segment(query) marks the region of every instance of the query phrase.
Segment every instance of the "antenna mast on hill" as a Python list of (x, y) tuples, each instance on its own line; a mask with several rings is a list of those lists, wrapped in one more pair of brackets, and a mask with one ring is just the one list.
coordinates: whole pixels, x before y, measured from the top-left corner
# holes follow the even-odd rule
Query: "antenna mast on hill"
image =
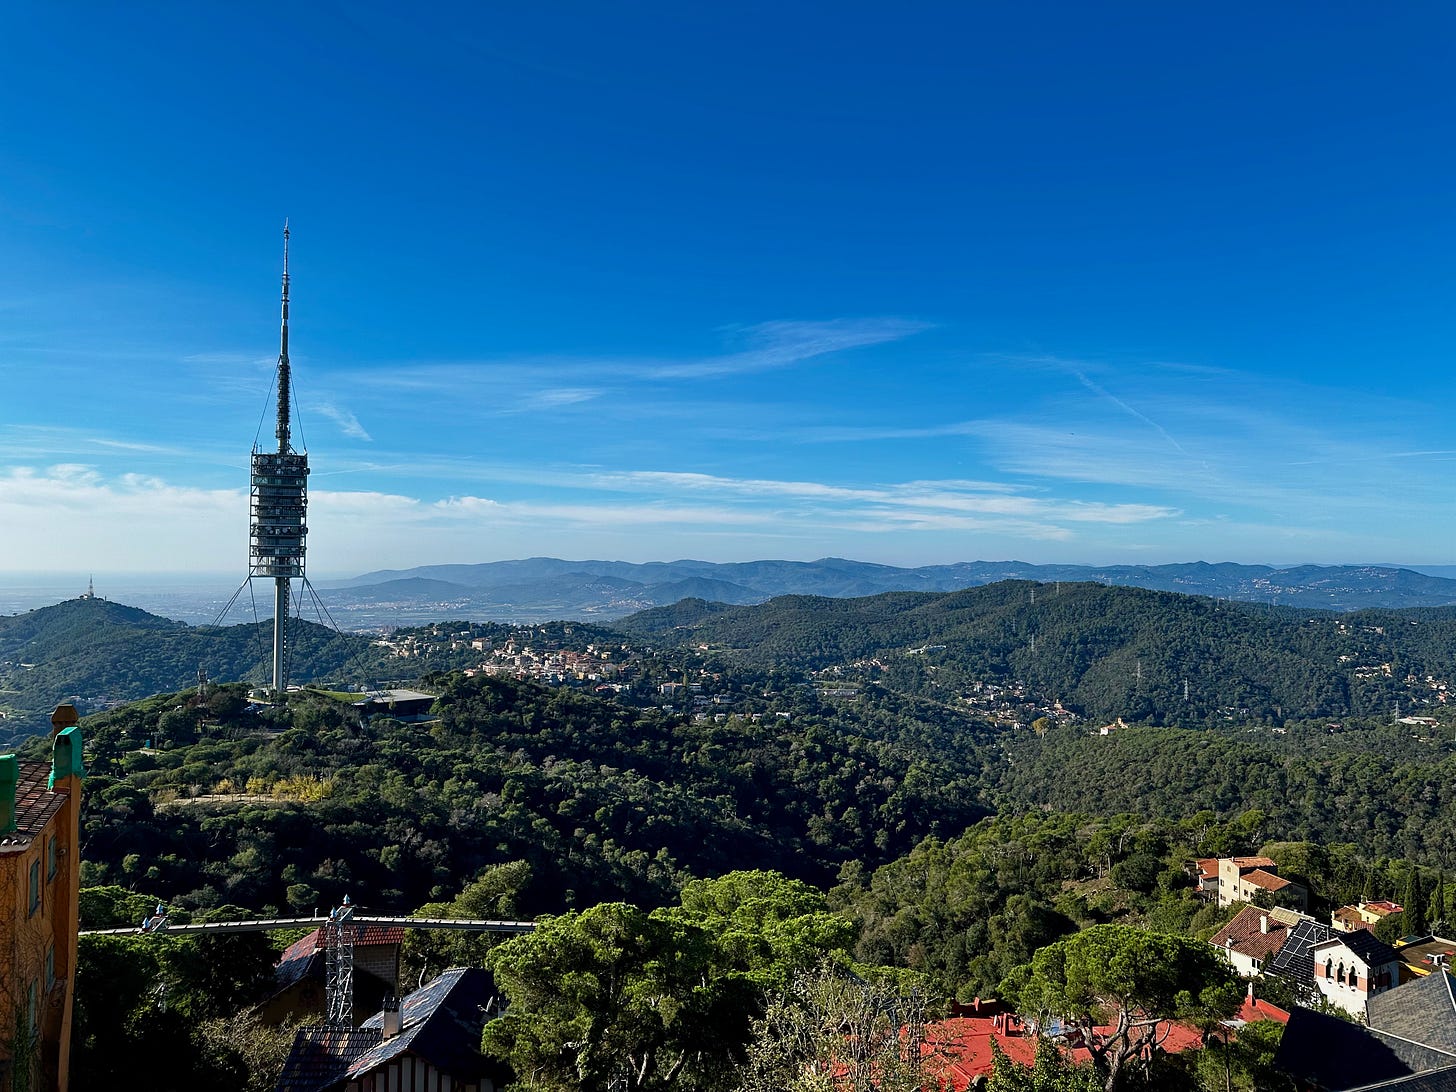
[(287, 627), (292, 579), (304, 579), (308, 461), (306, 452), (296, 452), (292, 449), (290, 412), (291, 376), (289, 357), (289, 276), (288, 263), (289, 229), (285, 220), (281, 304), (280, 350), (277, 367), (277, 453), (259, 451), (256, 444), (252, 454), (250, 556), (249, 578), (272, 578), (274, 585), (274, 632), (272, 656), (272, 688), (275, 700), (282, 701), (286, 696), (288, 677)]

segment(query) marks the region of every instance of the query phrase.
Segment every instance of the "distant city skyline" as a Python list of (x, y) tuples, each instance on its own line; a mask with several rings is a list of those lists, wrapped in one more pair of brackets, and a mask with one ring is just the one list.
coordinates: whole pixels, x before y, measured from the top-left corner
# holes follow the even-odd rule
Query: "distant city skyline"
[(834, 5), (437, 5), (416, 9), (328, 1), (300, 8), (17, 4), (0, 14), (0, 154), (0, 573), (245, 573), (250, 444), (269, 445), (283, 219), (291, 220), (295, 443), (311, 453), (309, 571), (314, 577), (537, 556), (638, 561), (850, 558), (906, 566), (1002, 558), (1038, 563), (1456, 564), (1456, 424), (1452, 424), (1456, 96), (1449, 79), (1456, 10), (1440, 4), (1240, 7), (1209, 13), (1154, 4), (920, 5), (904, 12)]

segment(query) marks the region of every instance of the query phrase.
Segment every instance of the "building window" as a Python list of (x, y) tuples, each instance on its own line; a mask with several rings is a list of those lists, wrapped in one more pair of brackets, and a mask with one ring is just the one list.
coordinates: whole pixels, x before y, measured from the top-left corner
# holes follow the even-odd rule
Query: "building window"
[(32, 980), (29, 985), (27, 995), (26, 1023), (25, 1027), (27, 1037), (33, 1036), (37, 1033), (38, 1021), (38, 1010), (37, 987), (36, 981)]
[(53, 988), (56, 982), (55, 967), (55, 949), (53, 944), (47, 946), (45, 961), (45, 986), (47, 993)]
[(41, 903), (41, 886), (40, 869), (41, 861), (37, 859), (31, 863), (29, 878), (30, 890), (29, 914), (33, 915), (39, 910)]
[(57, 840), (55, 836), (50, 836), (47, 841), (47, 879), (51, 880), (55, 878), (58, 868)]

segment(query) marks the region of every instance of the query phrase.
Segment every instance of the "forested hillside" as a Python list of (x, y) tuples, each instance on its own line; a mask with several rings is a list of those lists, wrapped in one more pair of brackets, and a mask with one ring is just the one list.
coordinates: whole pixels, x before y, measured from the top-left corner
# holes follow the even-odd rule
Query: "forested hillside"
[(1279, 837), (1327, 844), (1352, 843), (1368, 853), (1456, 863), (1456, 751), (1450, 723), (1439, 729), (1402, 724), (1386, 719), (1293, 723), (1280, 733), (1264, 730), (1207, 731), (1135, 726), (1102, 737), (1068, 729), (1051, 729), (1042, 736), (1026, 731), (1005, 746), (1012, 759), (1000, 779), (999, 797), (1005, 806), (1043, 806), (1054, 810), (1182, 816), (1205, 810), (1225, 815), (1256, 808)]
[(1101, 737), (1075, 725), (999, 726), (936, 703), (869, 685), (851, 702), (822, 699), (802, 685), (766, 697), (779, 711), (714, 718), (630, 707), (616, 700), (519, 680), (439, 677), (438, 723), (359, 722), (353, 708), (320, 695), (295, 695), (287, 710), (248, 711), (236, 689), (220, 688), (199, 706), (194, 692), (160, 698), (86, 720), (89, 778), (84, 817), (88, 881), (138, 884), (187, 906), (310, 907), (348, 894), (394, 910), (435, 898), (489, 866), (524, 860), (531, 880), (518, 892), (523, 909), (536, 913), (620, 896), (656, 904), (687, 878), (760, 865), (824, 886), (845, 867), (865, 872), (909, 851), (925, 837), (952, 838), (986, 814), (1038, 810), (1106, 816), (1132, 813), (1167, 821), (1258, 813), (1261, 837), (1348, 844), (1367, 858), (1404, 857), (1456, 867), (1456, 747), (1445, 734), (1382, 720), (1292, 723), (1280, 734), (1264, 728), (1180, 729), (1132, 726)]
[(637, 639), (716, 652), (724, 663), (854, 669), (862, 676), (899, 689), (952, 699), (982, 682), (1017, 683), (1088, 718), (1136, 720), (1175, 724), (1281, 721), (1285, 718), (1373, 714), (1443, 701), (1442, 683), (1456, 677), (1456, 608), (1335, 613), (1260, 606), (1096, 584), (1004, 583), (952, 593), (896, 593), (850, 600), (791, 596), (757, 606), (733, 607), (690, 601), (626, 618), (617, 627)]
[(618, 897), (660, 902), (688, 875), (715, 875), (751, 863), (825, 886), (846, 862), (877, 864), (906, 851), (927, 835), (951, 836), (987, 813), (981, 787), (995, 778), (979, 769), (990, 733), (969, 717), (895, 698), (863, 714), (818, 702), (809, 690), (784, 697), (784, 718), (705, 720), (628, 707), (613, 700), (511, 680), (455, 676), (440, 680), (439, 723), (423, 726), (381, 720), (360, 726), (353, 708), (317, 695), (295, 695), (287, 711), (248, 712), (235, 689), (218, 689), (200, 706), (194, 693), (153, 700), (86, 720), (88, 781), (83, 819), (89, 883), (135, 883), (189, 906), (311, 907), (349, 894), (378, 908), (406, 909), (455, 888), (488, 865), (524, 859), (532, 868), (521, 906), (532, 913)]
[[(46, 727), (45, 717), (59, 701), (80, 699), (82, 706), (133, 700), (195, 684), (200, 667), (215, 679), (263, 683), (271, 654), (271, 622), (221, 627), (193, 627), (102, 599), (83, 598), (0, 619), (0, 706), (12, 714), (0, 723), (0, 738), (22, 736)], [(290, 627), (292, 676), (296, 681), (338, 680), (349, 685), (373, 684), (392, 677), (399, 669), (364, 636), (342, 633), (296, 618)]]
[[(1266, 852), (1312, 890), (1317, 911), (1361, 895), (1397, 898), (1444, 921), (1456, 848), (1456, 765), (1449, 729), (1368, 718), (1178, 729), (1134, 725), (1100, 737), (1083, 725), (996, 722), (936, 696), (865, 678), (846, 699), (782, 668), (704, 666), (701, 650), (681, 653), (681, 677), (702, 679), (703, 698), (733, 695), (733, 713), (694, 713), (691, 705), (635, 707), (616, 697), (498, 677), (432, 676), (439, 695), (434, 723), (360, 722), (354, 707), (319, 693), (294, 694), (285, 708), (250, 708), (239, 684), (161, 696), (88, 719), (82, 867), (91, 924), (107, 924), (161, 897), (180, 921), (190, 916), (310, 912), (347, 896), (367, 909), (523, 917), (567, 911), (532, 940), (485, 955), (489, 942), (420, 941), (409, 958), (426, 962), (490, 959), (528, 997), (570, 979), (599, 929), (631, 938), (654, 968), (702, 958), (723, 926), (678, 928), (699, 877), (724, 877), (732, 914), (762, 911), (764, 891), (793, 892), (773, 877), (733, 878), (738, 869), (770, 869), (828, 892), (834, 919), (814, 909), (813, 935), (852, 955), (863, 974), (909, 975), (936, 1004), (1021, 988), (1037, 951), (1096, 925), (1123, 929), (1116, 935), (1206, 938), (1228, 915), (1196, 897), (1186, 864), (1195, 856)], [(140, 943), (99, 937), (83, 948), (81, 989), (86, 1065), (103, 1066), (108, 1035), (138, 1051), (135, 1028), (165, 1028), (176, 1065), (196, 1073), (228, 1056), (231, 1033), (154, 1012), (156, 990), (245, 1004), (258, 984), (198, 985), (200, 941), (167, 942), (150, 964), (136, 961)], [(268, 953), (256, 944), (243, 953), (249, 973), (267, 965)], [(798, 967), (819, 958), (815, 945), (793, 940)], [(583, 1014), (613, 1020), (616, 1011), (576, 1000)], [(521, 1045), (502, 1025), (500, 1047), (514, 1057)], [(95, 997), (127, 997), (119, 1018)]]

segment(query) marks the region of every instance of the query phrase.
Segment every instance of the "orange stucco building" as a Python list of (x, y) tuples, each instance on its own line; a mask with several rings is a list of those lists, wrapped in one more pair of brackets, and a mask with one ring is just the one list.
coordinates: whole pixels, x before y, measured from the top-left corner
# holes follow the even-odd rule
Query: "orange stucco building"
[(66, 1092), (68, 1080), (74, 973), (77, 955), (77, 922), (80, 856), (78, 849), (82, 770), (81, 740), (74, 708), (64, 705), (56, 710), (51, 762), (17, 760), (14, 755), (0, 755), (0, 1092), (10, 1092), (17, 1087), (46, 1092)]

